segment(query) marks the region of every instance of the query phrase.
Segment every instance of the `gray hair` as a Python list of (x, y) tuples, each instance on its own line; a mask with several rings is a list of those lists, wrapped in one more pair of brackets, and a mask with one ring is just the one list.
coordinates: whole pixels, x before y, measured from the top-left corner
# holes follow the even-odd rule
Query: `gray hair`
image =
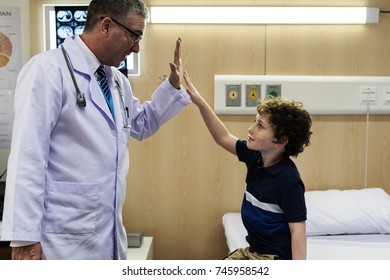
[(135, 13), (142, 16), (147, 20), (149, 19), (149, 11), (146, 5), (140, 0), (92, 0), (88, 7), (88, 12), (85, 30), (92, 30), (95, 25), (100, 21), (102, 16), (107, 16), (112, 17), (120, 21), (124, 21), (131, 13)]

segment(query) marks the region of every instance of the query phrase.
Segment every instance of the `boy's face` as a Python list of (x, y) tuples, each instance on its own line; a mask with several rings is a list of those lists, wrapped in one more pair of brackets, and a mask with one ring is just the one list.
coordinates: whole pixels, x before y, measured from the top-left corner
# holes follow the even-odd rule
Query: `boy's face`
[(275, 149), (275, 144), (277, 139), (274, 136), (274, 128), (269, 121), (269, 114), (257, 114), (254, 124), (248, 129), (249, 132), (247, 142), (247, 146), (250, 150), (254, 150), (259, 151), (262, 153)]

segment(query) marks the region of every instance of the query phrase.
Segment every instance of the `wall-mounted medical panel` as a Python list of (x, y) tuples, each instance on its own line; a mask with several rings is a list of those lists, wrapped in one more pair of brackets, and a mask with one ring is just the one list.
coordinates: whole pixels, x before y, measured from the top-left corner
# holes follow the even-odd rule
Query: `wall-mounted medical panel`
[[(246, 75), (215, 75), (214, 102), (214, 111), (218, 114), (256, 114), (256, 108), (255, 104), (259, 99), (263, 99), (268, 96), (279, 96), (286, 98), (297, 100), (302, 102), (310, 114), (366, 114), (368, 110), (370, 114), (390, 114), (390, 76), (290, 76)], [(236, 99), (232, 102), (232, 97)]]

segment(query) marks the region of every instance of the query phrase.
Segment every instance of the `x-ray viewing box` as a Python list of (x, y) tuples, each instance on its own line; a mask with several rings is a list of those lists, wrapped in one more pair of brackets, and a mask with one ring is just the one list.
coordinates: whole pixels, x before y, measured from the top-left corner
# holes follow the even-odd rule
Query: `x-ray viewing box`
[(340, 115), (349, 114), (365, 114), (368, 112), (371, 114), (390, 114), (390, 77), (384, 76), (285, 76), (253, 75), (215, 75), (214, 102), (214, 109), (217, 114), (256, 114), (256, 102), (259, 98), (263, 99), (270, 94), (296, 100), (302, 102), (307, 110), (312, 114), (336, 114)]

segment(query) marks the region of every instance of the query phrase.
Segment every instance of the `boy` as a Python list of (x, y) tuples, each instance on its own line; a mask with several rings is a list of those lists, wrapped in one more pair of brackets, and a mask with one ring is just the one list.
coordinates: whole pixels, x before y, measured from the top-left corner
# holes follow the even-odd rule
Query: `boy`
[(305, 188), (298, 171), (290, 156), (296, 157), (304, 148), (310, 144), (311, 128), (311, 118), (300, 102), (291, 101), (275, 98), (260, 101), (257, 107), (258, 112), (254, 123), (249, 129), (247, 140), (240, 140), (230, 133), (196, 89), (192, 83), (187, 73), (185, 71), (184, 79), (188, 87), (187, 91), (193, 103), (197, 105), (204, 121), (216, 143), (231, 153), (238, 156), (239, 161), (245, 162), (247, 167), (246, 186), (241, 212), (243, 222), (248, 234), (246, 238), (250, 246), (238, 249), (225, 258), (230, 260), (245, 259), (306, 259), (306, 208), (304, 196)]

